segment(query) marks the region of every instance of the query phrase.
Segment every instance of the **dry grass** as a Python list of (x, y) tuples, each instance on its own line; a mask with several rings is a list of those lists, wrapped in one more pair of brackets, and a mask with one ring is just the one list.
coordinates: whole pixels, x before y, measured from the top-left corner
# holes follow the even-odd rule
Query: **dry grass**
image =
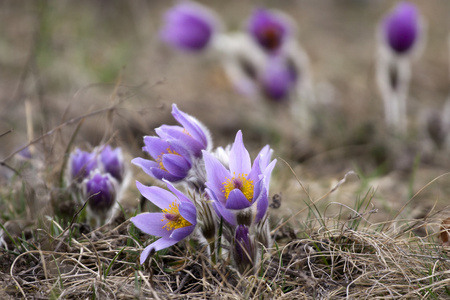
[[(450, 267), (449, 249), (428, 241), (430, 237), (420, 238), (411, 234), (399, 234), (397, 230), (376, 230), (366, 227), (355, 230), (348, 227), (350, 220), (338, 226), (310, 229), (311, 235), (307, 238), (298, 238), (293, 229), (285, 226), (276, 235), (277, 240), (275, 249), (267, 249), (258, 276), (241, 276), (229, 266), (226, 259), (213, 266), (200, 249), (196, 249), (188, 242), (153, 258), (144, 266), (139, 266), (136, 261), (141, 248), (129, 233), (131, 224), (127, 221), (116, 227), (106, 226), (90, 233), (70, 237), (67, 233), (54, 237), (42, 230), (38, 230), (40, 239), (47, 240), (51, 250), (36, 249), (23, 252), (17, 255), (2, 250), (2, 299), (23, 297), (28, 298), (125, 299), (144, 298), (167, 299), (183, 297), (189, 299), (221, 298), (226, 299), (285, 299), (402, 298), (419, 298), (440, 299), (449, 297)], [(12, 268), (4, 268), (8, 260)]]

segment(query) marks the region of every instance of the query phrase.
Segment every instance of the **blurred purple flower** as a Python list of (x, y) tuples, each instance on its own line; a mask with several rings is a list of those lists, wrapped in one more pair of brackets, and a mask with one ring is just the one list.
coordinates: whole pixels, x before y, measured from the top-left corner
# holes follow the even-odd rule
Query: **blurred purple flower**
[(104, 172), (109, 173), (113, 177), (120, 183), (123, 181), (124, 177), (125, 167), (122, 152), (122, 148), (118, 147), (113, 150), (110, 145), (105, 145), (102, 149), (99, 156), (100, 163), (103, 168)]
[(382, 31), (388, 45), (393, 51), (399, 54), (405, 53), (412, 49), (412, 48), (417, 41), (419, 33), (419, 16), (417, 8), (414, 4), (407, 2), (400, 2), (387, 17), (383, 21), (382, 26)]
[(243, 222), (249, 225), (253, 220), (253, 215), (250, 216), (250, 222), (248, 222), (247, 208), (250, 208), (256, 202), (256, 215), (254, 221), (259, 222), (264, 216), (267, 211), (269, 186), (271, 173), (277, 160), (270, 161), (271, 151), (268, 145), (262, 149), (255, 160), (252, 167), (249, 154), (244, 145), (242, 139), (242, 134), (239, 130), (229, 154), (229, 170), (224, 167), (220, 161), (211, 154), (205, 151), (203, 153), (207, 177), (206, 190), (209, 196), (214, 202), (214, 206), (218, 215), (224, 218), (230, 225), (242, 224), (242, 215), (247, 219)]
[(161, 29), (160, 34), (161, 39), (172, 46), (180, 50), (193, 51), (199, 51), (206, 48), (218, 26), (218, 22), (214, 13), (206, 7), (196, 3), (188, 1), (184, 2), (181, 2), (167, 11), (164, 16), (165, 22), (164, 27)]
[(136, 158), (131, 161), (134, 164), (140, 167), (149, 175), (157, 179), (161, 180), (165, 179), (171, 182), (175, 182), (183, 180), (187, 175), (192, 166), (189, 152), (178, 142), (173, 140), (166, 140), (162, 138), (153, 136), (145, 136), (144, 139), (145, 146), (143, 148), (144, 151), (150, 154), (154, 161), (141, 158)]
[(199, 121), (195, 118), (179, 110), (176, 104), (172, 104), (172, 116), (183, 126), (175, 126), (163, 125), (155, 130), (160, 137), (165, 140), (175, 140), (180, 144), (195, 157), (202, 157), (202, 150), (208, 151), (213, 147), (208, 129)]
[(104, 222), (110, 214), (110, 213), (116, 202), (117, 192), (117, 181), (109, 174), (101, 174), (99, 169), (93, 171), (90, 176), (83, 181), (82, 185), (84, 200), (88, 200), (88, 207), (93, 214), (97, 216), (100, 221), (99, 223), (104, 223)]
[(68, 164), (69, 172), (69, 177), (70, 181), (75, 181), (79, 183), (89, 176), (90, 172), (97, 167), (96, 154), (80, 150), (80, 149), (76, 148), (70, 155)]
[(288, 62), (285, 58), (281, 57), (271, 57), (268, 61), (265, 69), (261, 76), (260, 81), (264, 94), (269, 98), (278, 101), (286, 100), (292, 90), (295, 86), (298, 77), (298, 73)]
[(250, 34), (260, 46), (269, 52), (272, 52), (278, 50), (291, 32), (290, 24), (283, 16), (272, 11), (262, 8), (257, 8), (252, 14), (248, 22), (247, 29)]
[(167, 182), (167, 186), (171, 192), (158, 187), (148, 187), (143, 185), (137, 181), (136, 184), (141, 194), (162, 210), (160, 213), (143, 213), (131, 218), (131, 222), (139, 229), (147, 234), (155, 236), (159, 236), (162, 238), (147, 246), (141, 254), (139, 263), (143, 264), (150, 253), (166, 248), (175, 244), (187, 237), (193, 232), (197, 223), (197, 212), (195, 206), (188, 197), (178, 190), (171, 184)]

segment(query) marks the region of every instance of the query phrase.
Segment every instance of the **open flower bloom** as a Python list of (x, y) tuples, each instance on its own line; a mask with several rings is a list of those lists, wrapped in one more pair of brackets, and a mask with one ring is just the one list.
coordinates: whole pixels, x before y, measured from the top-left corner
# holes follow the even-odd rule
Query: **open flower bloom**
[(99, 161), (105, 173), (109, 173), (113, 177), (120, 183), (124, 180), (125, 167), (122, 153), (122, 149), (119, 147), (112, 149), (110, 145), (106, 145), (101, 149), (99, 156)]
[(70, 154), (68, 165), (69, 175), (69, 181), (75, 181), (79, 183), (89, 176), (90, 172), (97, 167), (96, 153), (92, 153), (80, 150), (81, 149), (77, 148)]
[[(250, 225), (253, 221), (258, 222), (263, 218), (267, 211), (268, 205), (268, 196), (271, 173), (277, 160), (270, 161), (271, 151), (268, 145), (261, 150), (254, 162), (252, 167), (249, 154), (244, 145), (242, 139), (242, 134), (239, 130), (229, 154), (229, 169), (225, 168), (222, 163), (210, 153), (204, 151), (203, 154), (207, 176), (206, 189), (209, 196), (214, 202), (214, 206), (219, 216), (223, 217), (232, 226), (243, 223)], [(240, 220), (243, 215), (247, 216), (248, 209), (250, 209), (250, 219)], [(253, 214), (254, 203), (256, 203), (256, 211), (254, 217)]]
[(218, 19), (212, 11), (201, 5), (190, 1), (186, 1), (178, 4), (167, 11), (164, 17), (165, 23), (160, 33), (161, 39), (172, 46), (180, 50), (193, 51), (200, 51), (207, 47), (218, 28)]
[(280, 49), (288, 36), (292, 34), (292, 29), (288, 18), (280, 13), (261, 8), (257, 8), (253, 13), (248, 22), (247, 29), (249, 33), (260, 46), (268, 52), (272, 52)]
[(155, 130), (158, 135), (163, 139), (168, 140), (175, 140), (180, 144), (184, 146), (184, 148), (194, 156), (198, 158), (202, 156), (202, 150), (210, 151), (212, 147), (212, 141), (208, 129), (199, 121), (194, 117), (183, 112), (178, 109), (176, 104), (172, 104), (172, 115), (182, 126), (177, 126), (163, 125)]
[(140, 167), (149, 175), (157, 179), (161, 180), (165, 179), (171, 182), (177, 182), (183, 180), (187, 175), (192, 166), (189, 152), (178, 142), (174, 140), (167, 140), (153, 136), (145, 136), (144, 139), (145, 146), (143, 148), (144, 151), (150, 154), (154, 161), (148, 160), (141, 158), (136, 158), (131, 161), (134, 164)]
[(103, 174), (97, 169), (91, 173), (90, 176), (83, 181), (82, 185), (83, 197), (85, 201), (88, 200), (88, 211), (91, 216), (97, 220), (97, 227), (104, 223), (111, 215), (113, 209), (117, 201), (118, 182), (108, 173)]
[(144, 197), (160, 208), (163, 211), (159, 213), (143, 213), (131, 218), (131, 222), (142, 231), (150, 235), (162, 237), (145, 248), (140, 257), (140, 263), (143, 264), (151, 252), (160, 250), (166, 248), (175, 244), (187, 237), (193, 232), (197, 223), (197, 214), (195, 206), (188, 197), (178, 190), (171, 184), (167, 182), (167, 186), (171, 192), (158, 187), (148, 187), (143, 185), (139, 182), (136, 182), (137, 188)]
[(417, 8), (414, 4), (407, 2), (400, 2), (388, 16), (384, 20), (382, 24), (382, 31), (385, 41), (391, 50), (398, 54), (403, 54), (410, 51), (417, 43), (419, 32), (419, 16)]

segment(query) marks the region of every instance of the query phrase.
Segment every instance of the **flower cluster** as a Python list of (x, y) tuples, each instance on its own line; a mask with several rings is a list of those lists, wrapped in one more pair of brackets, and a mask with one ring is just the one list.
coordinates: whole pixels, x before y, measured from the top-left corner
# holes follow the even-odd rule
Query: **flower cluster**
[(88, 217), (94, 220), (97, 227), (103, 224), (111, 218), (122, 193), (128, 184), (130, 176), (128, 169), (124, 161), (122, 151), (119, 147), (114, 149), (109, 145), (104, 145), (96, 148), (91, 152), (84, 151), (77, 148), (71, 153), (68, 162), (67, 179), (71, 186), (75, 188), (75, 195), (82, 204), (87, 201), (87, 209)]
[[(161, 237), (162, 238), (147, 246), (141, 255), (140, 262), (144, 262), (150, 253), (170, 246), (191, 235), (201, 242), (208, 244), (210, 254), (215, 260), (222, 246), (218, 244), (218, 234), (222, 231), (230, 250), (230, 254), (240, 272), (255, 271), (260, 255), (259, 244), (271, 247), (271, 239), (268, 229), (267, 215), (270, 179), (276, 160), (271, 160), (272, 151), (268, 145), (262, 149), (252, 163), (249, 153), (244, 146), (242, 132), (238, 131), (234, 143), (225, 149), (220, 147), (213, 151), (210, 136), (206, 127), (195, 118), (179, 110), (174, 103), (172, 114), (182, 127), (164, 125), (155, 130), (159, 137), (144, 137), (144, 149), (153, 159), (134, 158), (131, 162), (140, 167), (149, 175), (167, 185), (170, 192), (162, 188), (154, 186), (148, 187), (137, 181), (137, 186), (142, 195), (161, 209), (159, 213), (144, 213), (132, 218), (133, 224), (145, 233)], [(177, 189), (174, 184), (184, 189), (184, 193)], [(221, 223), (224, 230), (218, 230)]]
[(238, 91), (252, 97), (263, 97), (278, 102), (282, 102), (298, 96), (300, 86), (306, 86), (308, 82), (308, 59), (295, 40), (296, 29), (293, 21), (286, 15), (279, 11), (266, 9), (261, 7), (255, 9), (251, 15), (240, 33), (225, 33), (222, 24), (217, 15), (208, 8), (204, 6), (191, 1), (185, 1), (176, 5), (167, 11), (164, 18), (164, 25), (160, 32), (161, 39), (173, 48), (184, 51), (199, 52), (208, 49), (218, 54), (222, 61), (226, 72)]

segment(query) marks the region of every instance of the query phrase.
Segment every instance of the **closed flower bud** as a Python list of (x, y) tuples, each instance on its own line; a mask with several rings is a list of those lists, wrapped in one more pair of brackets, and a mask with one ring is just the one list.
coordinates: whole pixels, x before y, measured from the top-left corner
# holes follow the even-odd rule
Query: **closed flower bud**
[(248, 272), (255, 273), (257, 265), (259, 262), (259, 253), (254, 237), (250, 234), (248, 226), (243, 225), (238, 225), (235, 230), (234, 241), (232, 250), (232, 254), (235, 264), (235, 266), (242, 275)]
[(90, 173), (93, 169), (97, 168), (97, 162), (95, 153), (86, 152), (76, 148), (70, 155), (68, 163), (68, 176), (70, 181), (74, 181), (79, 183), (88, 177)]
[(84, 201), (88, 200), (88, 212), (91, 218), (97, 219), (97, 226), (104, 224), (111, 216), (113, 209), (116, 203), (118, 186), (117, 181), (109, 174), (101, 174), (99, 170), (96, 170), (91, 173), (90, 177), (85, 179), (82, 184)]
[(410, 51), (417, 43), (419, 36), (419, 14), (415, 5), (408, 2), (400, 2), (384, 20), (382, 29), (385, 40), (390, 49), (391, 49), (396, 53), (401, 55)]

